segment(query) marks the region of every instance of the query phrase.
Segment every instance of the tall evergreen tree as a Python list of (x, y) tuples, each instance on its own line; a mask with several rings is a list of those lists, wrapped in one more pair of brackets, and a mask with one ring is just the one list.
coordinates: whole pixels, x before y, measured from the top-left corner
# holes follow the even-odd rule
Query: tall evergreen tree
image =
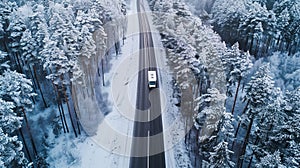
[(27, 114), (27, 112), (31, 112), (33, 109), (33, 103), (31, 98), (37, 94), (33, 93), (32, 84), (30, 80), (25, 78), (25, 75), (17, 72), (16, 71), (6, 70), (3, 75), (0, 76), (0, 96), (4, 101), (8, 101), (13, 102), (13, 103), (15, 107), (14, 109), (18, 116), (23, 117), (24, 117), (26, 129), (28, 132), (33, 149), (35, 155), (37, 155), (37, 150), (33, 137), (28, 119)]
[(278, 124), (274, 126), (274, 130), (270, 136), (269, 139), (268, 143), (272, 146), (278, 148), (283, 156), (283, 160), (284, 164), (290, 167), (298, 167), (300, 164), (300, 154), (299, 156), (300, 150), (299, 142), (300, 132), (299, 128), (300, 126), (299, 122), (300, 120), (300, 105), (299, 107), (300, 99), (300, 90), (299, 88), (291, 92), (287, 92), (285, 98), (285, 104), (284, 108), (286, 115), (285, 119), (279, 124)]
[(14, 131), (20, 128), (22, 124), (22, 120), (23, 118), (17, 115), (15, 111), (14, 112), (15, 107), (14, 103), (5, 101), (0, 98), (0, 121), (2, 130), (6, 133), (12, 134)]
[(234, 152), (229, 149), (229, 143), (234, 141), (233, 140), (233, 133), (234, 129), (232, 123), (233, 125), (233, 119), (234, 121), (232, 114), (229, 113), (224, 111), (221, 120), (220, 125), (217, 136), (218, 141), (217, 145), (213, 147), (213, 151), (210, 154), (209, 161), (210, 159), (210, 165), (211, 167), (220, 168), (224, 167), (227, 168), (231, 168), (235, 166), (235, 163), (231, 160), (231, 156)]
[[(245, 91), (246, 93), (245, 97), (246, 101), (250, 101), (249, 102), (246, 113), (244, 114), (245, 118), (245, 121), (247, 121), (247, 128), (241, 151), (241, 155), (244, 155), (246, 151), (246, 148), (249, 142), (249, 139), (254, 121), (258, 119), (265, 111), (270, 99), (272, 98), (272, 92), (274, 88), (274, 82), (272, 77), (271, 76), (269, 68), (269, 64), (266, 64), (261, 66), (254, 76), (252, 76), (250, 81), (249, 82), (245, 87)], [(238, 161), (238, 165), (243, 164), (242, 159)]]
[(24, 157), (24, 153), (22, 151), (23, 146), (21, 141), (18, 140), (17, 136), (9, 136), (6, 132), (5, 134), (0, 126), (0, 167), (25, 167), (23, 168), (31, 167), (32, 164), (27, 162), (29, 161)]
[(196, 107), (196, 109), (199, 109), (199, 113), (195, 116), (194, 120), (194, 124), (196, 128), (200, 131), (199, 137), (198, 137), (200, 141), (200, 147), (201, 155), (202, 153), (205, 157), (209, 157), (209, 152), (213, 151), (213, 147), (217, 145), (218, 141), (217, 136), (220, 123), (222, 121), (221, 119), (225, 110), (224, 103), (226, 95), (220, 93), (217, 89), (213, 88), (214, 89), (208, 89), (208, 93), (203, 95), (200, 97), (200, 101)]
[(236, 84), (237, 83), (236, 89), (235, 92), (234, 101), (232, 107), (231, 112), (233, 115), (238, 95), (238, 94), (240, 86), (242, 80), (247, 74), (249, 70), (252, 66), (251, 56), (250, 56), (249, 52), (242, 52), (239, 48), (239, 47), (238, 43), (235, 43), (232, 47), (225, 52), (223, 57), (222, 58), (223, 63), (226, 70), (226, 78), (228, 83), (227, 86), (227, 94), (232, 96), (231, 92), (230, 87)]

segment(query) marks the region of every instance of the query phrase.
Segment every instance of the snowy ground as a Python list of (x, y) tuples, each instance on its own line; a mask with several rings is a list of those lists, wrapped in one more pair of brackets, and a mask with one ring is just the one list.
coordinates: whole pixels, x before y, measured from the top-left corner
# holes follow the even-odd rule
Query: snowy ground
[[(89, 167), (118, 168), (129, 167), (130, 156), (136, 99), (139, 47), (139, 35), (138, 18), (136, 12), (136, 0), (132, 0), (130, 6), (128, 13), (128, 27), (126, 39), (122, 49), (122, 54), (113, 58), (110, 62), (112, 66), (110, 72), (105, 74), (106, 85), (101, 94), (108, 94), (108, 101), (112, 106), (112, 110), (99, 125), (95, 136), (89, 137), (83, 136), (74, 140), (73, 136), (69, 134), (64, 134), (58, 138), (58, 142), (50, 152), (48, 159), (51, 163), (51, 167)], [(184, 123), (181, 118), (181, 114), (172, 101), (172, 95), (173, 91), (171, 81), (173, 77), (168, 68), (164, 49), (160, 40), (159, 32), (152, 27), (157, 62), (159, 69), (160, 77), (159, 81), (161, 81), (160, 87), (162, 104), (162, 113), (164, 133), (164, 137), (166, 152), (166, 161), (167, 167), (188, 167), (189, 162), (183, 140), (185, 134), (184, 129)], [(151, 21), (151, 14), (149, 13), (148, 17), (150, 21), (150, 25), (153, 25)], [(146, 10), (150, 11), (148, 5), (144, 5)]]

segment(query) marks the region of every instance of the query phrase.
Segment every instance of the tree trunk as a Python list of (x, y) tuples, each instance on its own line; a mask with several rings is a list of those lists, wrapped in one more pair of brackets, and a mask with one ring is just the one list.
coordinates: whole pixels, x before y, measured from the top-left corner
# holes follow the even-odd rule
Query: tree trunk
[[(240, 129), (241, 121), (239, 121), (238, 126), (234, 135), (234, 138), (236, 138), (239, 130)], [(242, 114), (244, 114), (245, 113), (250, 102), (248, 99), (247, 103), (244, 108)], [(235, 142), (236, 141), (233, 141), (232, 146), (233, 147)]]
[(64, 109), (61, 103), (61, 99), (59, 95), (57, 87), (53, 82), (52, 80), (52, 84), (54, 88), (56, 97), (59, 110), (61, 116), (62, 113), (62, 115), (61, 119), (63, 119), (62, 121), (63, 127), (65, 123), (66, 130), (69, 134), (69, 131), (68, 124), (67, 124), (64, 112)]
[(252, 49), (254, 40), (253, 36), (250, 41), (250, 44), (249, 49), (250, 53), (252, 53), (253, 55)]
[[(78, 114), (77, 115), (76, 106), (75, 108), (76, 104), (75, 105), (74, 101), (76, 97), (74, 99), (73, 93), (71, 93), (71, 97), (69, 98), (71, 98), (71, 102), (73, 102), (73, 109), (75, 116), (77, 127), (79, 136), (80, 134), (81, 136), (80, 124)], [(70, 92), (73, 92), (73, 88), (71, 83), (70, 88)]]
[[(266, 44), (266, 48), (264, 54), (268, 54), (270, 46), (269, 48), (269, 44), (270, 45), (272, 39), (271, 36), (268, 36), (268, 38)], [(273, 48), (271, 45), (271, 50), (272, 52), (272, 48)]]
[(78, 134), (81, 135), (81, 132), (79, 119), (77, 113), (75, 109), (75, 108), (74, 106), (75, 117), (76, 115), (76, 120), (77, 124)]
[(199, 90), (200, 88), (199, 93), (200, 91), (199, 96), (202, 96), (202, 90), (203, 84), (203, 80), (201, 80), (200, 82), (200, 86)]
[(17, 53), (14, 54), (15, 58), (16, 62), (15, 62), (17, 66), (17, 71), (24, 74), (23, 72), (23, 68), (22, 67), (18, 56)]
[(257, 55), (258, 57), (262, 55), (260, 55), (258, 53), (260, 49), (260, 47), (259, 38), (258, 40), (257, 38), (255, 47), (254, 51), (254, 55)]
[[(185, 135), (184, 138), (185, 145), (187, 145), (187, 135)], [(186, 129), (186, 119), (185, 121), (185, 131)]]
[(32, 162), (33, 161), (31, 156), (27, 145), (25, 139), (24, 135), (21, 129), (23, 128), (20, 128), (19, 131), (21, 137), (23, 142), (23, 144), (25, 148), (25, 150), (28, 156), (29, 160), (29, 162)]
[(63, 107), (61, 99), (59, 97), (59, 102), (58, 103), (60, 107), (62, 114), (63, 120), (65, 124), (67, 132), (68, 134), (70, 132), (68, 126), (66, 119), (65, 112), (64, 111), (64, 107)]
[(293, 43), (292, 41), (288, 48), (288, 55), (292, 55), (292, 50), (294, 45), (294, 41)]
[(78, 137), (77, 133), (73, 119), (73, 118), (69, 102), (66, 92), (67, 91), (63, 88), (65, 88), (62, 83), (62, 91), (64, 95), (64, 98), (67, 104), (68, 112), (69, 114), (72, 127), (75, 134), (75, 137)]
[(59, 104), (57, 104), (59, 111), (60, 118), (61, 120), (64, 133), (66, 133), (66, 130), (64, 121), (62, 116), (62, 112)]
[(37, 89), (37, 86), (36, 81), (32, 72), (29, 64), (27, 62), (26, 64), (29, 70), (29, 74), (32, 80), (33, 84), (33, 89), (35, 93)]
[[(242, 168), (245, 156), (242, 155), (245, 155), (246, 149), (250, 135), (250, 134), (252, 127), (254, 119), (252, 118), (250, 118), (250, 122), (248, 127), (247, 129), (246, 136), (245, 136), (243, 144), (241, 153), (238, 158), (239, 158), (238, 162), (238, 164), (237, 165), (241, 168)], [(241, 156), (244, 158), (240, 158)]]
[(280, 50), (280, 45), (279, 45), (281, 40), (281, 36), (279, 35), (278, 37), (275, 45), (276, 45), (278, 50)]
[(37, 156), (37, 149), (34, 141), (33, 138), (29, 124), (26, 113), (24, 109), (24, 107), (22, 107), (22, 111), (24, 116), (25, 121), (27, 130), (28, 130), (29, 137), (32, 145), (35, 156)]
[(104, 62), (103, 64), (104, 59), (102, 58), (101, 62), (102, 66), (102, 82), (103, 86), (105, 86), (105, 82), (104, 71)]
[[(38, 78), (36, 71), (36, 66), (34, 65), (33, 64), (34, 76), (35, 77), (38, 88), (41, 94), (42, 99), (44, 104), (44, 107), (47, 108), (48, 106), (45, 100), (44, 95), (41, 88)], [(31, 70), (30, 65), (29, 67), (30, 72)]]
[(290, 46), (290, 42), (287, 42), (286, 47), (286, 51), (289, 51)]
[[(244, 51), (249, 50), (248, 47), (248, 43), (249, 39), (248, 41), (249, 37), (249, 34), (248, 36), (247, 34), (246, 39), (245, 38), (241, 38), (241, 44), (243, 44), (243, 49), (246, 50)], [(239, 34), (241, 34), (240, 32)]]
[[(253, 155), (252, 155), (249, 162), (248, 168), (251, 168), (252, 161), (253, 159)], [(257, 145), (259, 139), (257, 135), (254, 143), (254, 145)]]
[(99, 77), (101, 76), (100, 71), (99, 64), (97, 68), (97, 73)]
[(197, 80), (196, 94), (195, 97), (197, 98), (199, 95), (200, 81), (202, 80), (198, 79)]
[(235, 108), (236, 102), (238, 95), (240, 85), (241, 81), (241, 76), (238, 81), (238, 84), (236, 90), (233, 104), (231, 112), (232, 116), (234, 114), (234, 110)]

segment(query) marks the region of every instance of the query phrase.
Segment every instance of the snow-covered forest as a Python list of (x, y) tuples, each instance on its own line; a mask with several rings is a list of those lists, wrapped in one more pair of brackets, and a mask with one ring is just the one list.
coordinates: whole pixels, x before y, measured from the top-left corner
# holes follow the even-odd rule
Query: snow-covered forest
[(93, 88), (95, 84), (95, 76), (102, 80), (107, 65), (107, 61), (114, 52), (120, 52), (119, 43), (115, 43), (116, 39), (122, 39), (126, 12), (125, 2), (117, 0), (113, 1), (97, 0), (76, 1), (70, 0), (39, 1), (13, 0), (2, 0), (0, 4), (0, 98), (0, 167), (52, 167), (47, 161), (48, 152), (55, 144), (50, 137), (57, 137), (61, 134), (66, 133), (71, 134), (75, 138), (82, 133), (80, 120), (82, 115), (78, 103), (84, 96), (91, 98), (90, 103), (97, 101), (94, 97)]
[[(147, 0), (152, 11), (153, 23), (157, 29), (166, 52), (167, 63), (171, 70), (175, 82), (173, 90), (177, 106), (184, 117), (184, 122), (186, 134), (183, 141), (187, 152), (178, 156), (187, 156), (190, 162), (177, 167), (211, 167), (215, 168), (240, 167), (300, 167), (300, 10), (300, 0), (164, 0)], [(108, 96), (99, 94), (106, 83), (105, 76), (112, 66), (109, 60), (122, 53), (121, 49), (124, 44), (127, 25), (127, 10), (131, 0), (0, 0), (0, 167), (53, 167), (54, 159), (49, 156), (60, 140), (61, 135), (68, 135), (68, 139), (73, 139), (95, 135), (97, 126), (109, 111), (111, 104), (106, 100)], [(74, 156), (62, 150), (68, 159)]]
[(190, 117), (186, 118), (187, 122), (193, 121), (194, 127), (187, 133), (185, 141), (194, 167), (299, 167), (300, 162), (299, 153), (299, 95), (300, 89), (299, 72), (300, 12), (300, 1), (255, 0), (235, 1), (222, 0), (210, 1), (198, 1), (188, 0), (184, 1), (156, 0), (150, 0), (150, 6), (154, 13), (154, 21), (161, 34), (162, 40), (166, 48), (169, 61), (174, 70), (175, 77), (181, 91), (181, 109), (182, 113), (190, 113)]

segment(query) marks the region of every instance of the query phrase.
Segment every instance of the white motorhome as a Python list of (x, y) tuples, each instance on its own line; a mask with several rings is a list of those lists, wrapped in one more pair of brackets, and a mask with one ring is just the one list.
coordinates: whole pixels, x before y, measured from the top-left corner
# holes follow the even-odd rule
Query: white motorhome
[(156, 71), (148, 71), (148, 87), (151, 88), (156, 88), (157, 86), (157, 80)]

